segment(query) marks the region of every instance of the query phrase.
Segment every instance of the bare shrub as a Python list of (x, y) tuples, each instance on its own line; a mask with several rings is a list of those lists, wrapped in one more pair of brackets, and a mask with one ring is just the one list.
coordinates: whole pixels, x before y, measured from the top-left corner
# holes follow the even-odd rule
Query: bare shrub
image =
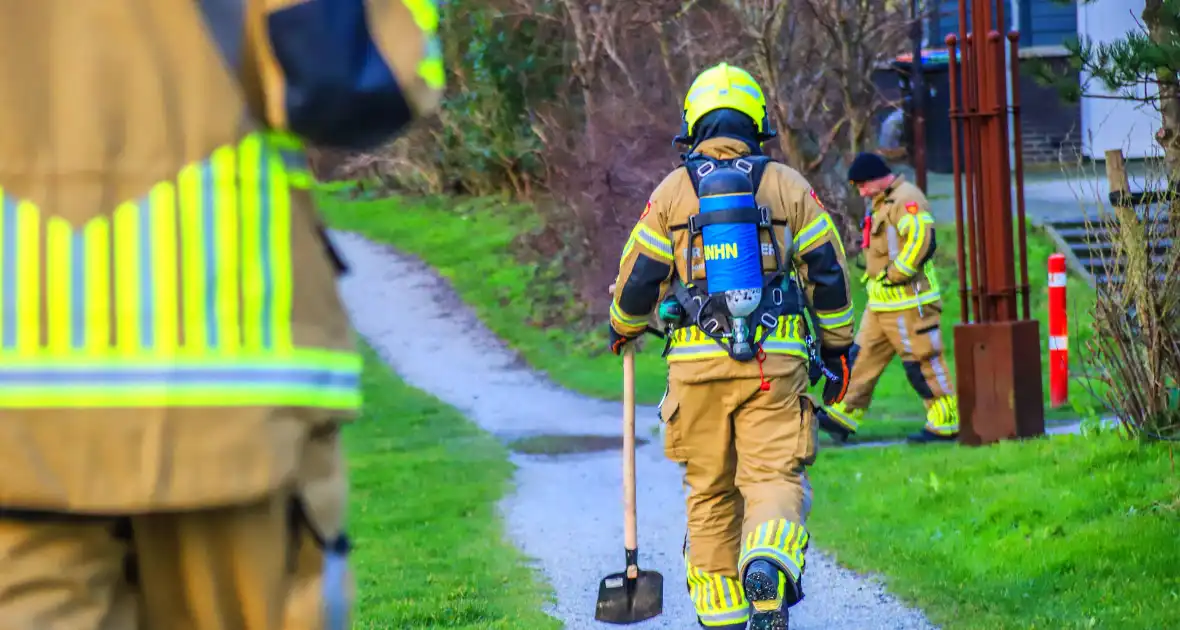
[(679, 130), (682, 100), (691, 79), (706, 67), (724, 61), (750, 69), (766, 90), (770, 117), (781, 134), (766, 150), (809, 177), (852, 247), (864, 204), (843, 179), (847, 161), (854, 152), (871, 147), (873, 114), (885, 103), (871, 82), (876, 64), (902, 50), (908, 21), (889, 0), (655, 0), (640, 3), (623, 0), (496, 0), (482, 3), (464, 0), (445, 4), (443, 35), (450, 89), (441, 114), (383, 151), (349, 160), (344, 170), (400, 192), (481, 194), (504, 192), (532, 200), (544, 215), (546, 228), (526, 244), (540, 256), (565, 260), (584, 302), (598, 313), (606, 306), (602, 290), (613, 278), (621, 245), (656, 183), (680, 162), (670, 142)]
[(1135, 206), (1126, 201), (1114, 203), (1103, 195), (1096, 195), (1097, 216), (1086, 223), (1094, 246), (1106, 241), (1110, 249), (1097, 248), (1103, 269), (1096, 279), (1096, 296), (1093, 317), (1093, 332), (1081, 356), (1085, 384), (1092, 395), (1117, 416), (1120, 425), (1127, 433), (1147, 439), (1180, 440), (1180, 251), (1173, 245), (1180, 237), (1180, 217), (1169, 210), (1176, 196), (1167, 183), (1168, 163), (1163, 157), (1147, 159), (1144, 177), (1122, 182), (1120, 176), (1111, 181), (1111, 190), (1135, 193), (1145, 193), (1150, 202)]

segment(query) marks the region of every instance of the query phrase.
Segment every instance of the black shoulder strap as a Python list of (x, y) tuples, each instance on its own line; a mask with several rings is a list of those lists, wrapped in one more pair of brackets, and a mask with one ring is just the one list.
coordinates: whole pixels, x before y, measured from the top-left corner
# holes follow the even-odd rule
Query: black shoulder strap
[(683, 164), (686, 169), (691, 181), (694, 191), (699, 196), (699, 187), (701, 178), (718, 166), (718, 164), (723, 162), (706, 155), (695, 153), (684, 157)]
[(749, 163), (753, 166), (747, 174), (751, 181), (753, 192), (756, 195), (758, 191), (766, 166), (772, 161), (770, 157), (763, 155), (751, 155), (739, 159)]
[(769, 156), (761, 155), (749, 155), (727, 160), (719, 160), (703, 154), (695, 153), (684, 156), (683, 163), (690, 177), (694, 190), (699, 194), (699, 184), (702, 177), (721, 165), (730, 166), (745, 173), (751, 181), (753, 193), (757, 194), (766, 166), (773, 161)]
[[(682, 154), (682, 162), (690, 178), (694, 191), (699, 198), (699, 187), (701, 178), (720, 166), (732, 167), (743, 172), (750, 178), (753, 194), (757, 194), (763, 175), (768, 164), (773, 161), (769, 156), (761, 155), (749, 155), (723, 161), (701, 153)], [(669, 227), (672, 232), (684, 229), (690, 226), (686, 223)], [(732, 217), (719, 217), (714, 217), (715, 221), (724, 222), (732, 220)], [(785, 221), (776, 219), (770, 222), (774, 225), (786, 225)]]

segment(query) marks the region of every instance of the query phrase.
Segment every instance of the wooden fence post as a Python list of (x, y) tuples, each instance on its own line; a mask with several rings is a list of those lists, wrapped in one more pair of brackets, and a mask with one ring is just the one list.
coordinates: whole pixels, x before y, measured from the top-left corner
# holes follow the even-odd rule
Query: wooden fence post
[(1105, 165), (1118, 231), (1110, 240), (1115, 246), (1115, 260), (1121, 254), (1126, 261), (1123, 270), (1123, 296), (1128, 299), (1128, 306), (1136, 309), (1141, 319), (1141, 324), (1146, 326), (1144, 306), (1151, 303), (1150, 297), (1145, 295), (1149, 270), (1149, 249), (1143, 223), (1139, 218), (1130, 196), (1130, 187), (1124, 158), (1121, 148), (1105, 151), (1106, 161)]

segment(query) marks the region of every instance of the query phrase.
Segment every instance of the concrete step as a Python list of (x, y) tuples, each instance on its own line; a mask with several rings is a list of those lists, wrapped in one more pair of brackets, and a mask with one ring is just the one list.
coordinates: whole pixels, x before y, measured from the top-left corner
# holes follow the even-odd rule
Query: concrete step
[[(1103, 242), (1112, 240), (1117, 234), (1115, 230), (1099, 225), (1093, 225), (1087, 229), (1086, 224), (1063, 224), (1053, 223), (1053, 227), (1066, 242)], [(1161, 238), (1172, 236), (1170, 229), (1166, 222), (1161, 221), (1145, 225), (1147, 238)]]
[[(1079, 262), (1093, 273), (1102, 271), (1108, 266), (1114, 269), (1122, 269), (1126, 263), (1126, 259), (1122, 257), (1118, 258), (1082, 257), (1079, 256)], [(1169, 262), (1170, 258), (1169, 254), (1157, 254), (1151, 256), (1149, 264), (1154, 267), (1161, 266)]]
[[(1105, 242), (1087, 242), (1067, 243), (1071, 251), (1080, 258), (1091, 257), (1112, 257), (1117, 248), (1113, 243)], [(1170, 237), (1161, 239), (1149, 240), (1147, 250), (1150, 254), (1157, 255), (1167, 254), (1173, 248), (1174, 242)]]
[[(1063, 208), (1051, 216), (1046, 217), (1047, 222), (1064, 227), (1085, 227), (1088, 223), (1096, 228), (1108, 223), (1112, 223), (1117, 220), (1112, 208), (1108, 206), (1101, 209), (1094, 207), (1081, 208), (1072, 212)], [(1141, 207), (1136, 211), (1136, 216), (1140, 222), (1151, 223), (1166, 222), (1168, 214), (1166, 209), (1155, 207), (1145, 208)]]
[[(1121, 273), (1113, 273), (1108, 275), (1103, 271), (1092, 272), (1094, 275), (1095, 283), (1100, 287), (1106, 284), (1114, 284), (1118, 285), (1124, 283), (1125, 275)], [(1163, 282), (1166, 277), (1165, 272), (1159, 272), (1156, 277), (1156, 281)]]

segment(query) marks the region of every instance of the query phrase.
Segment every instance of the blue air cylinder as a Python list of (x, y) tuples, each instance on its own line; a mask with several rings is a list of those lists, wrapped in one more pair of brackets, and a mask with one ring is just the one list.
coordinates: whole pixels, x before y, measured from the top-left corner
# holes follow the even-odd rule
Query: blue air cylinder
[[(713, 297), (724, 296), (730, 315), (743, 319), (756, 309), (762, 298), (762, 257), (758, 226), (753, 223), (720, 223), (702, 227), (702, 251), (708, 288)], [(751, 183), (747, 175), (735, 169), (716, 168), (699, 180), (699, 209), (701, 215), (724, 210), (757, 208)]]

